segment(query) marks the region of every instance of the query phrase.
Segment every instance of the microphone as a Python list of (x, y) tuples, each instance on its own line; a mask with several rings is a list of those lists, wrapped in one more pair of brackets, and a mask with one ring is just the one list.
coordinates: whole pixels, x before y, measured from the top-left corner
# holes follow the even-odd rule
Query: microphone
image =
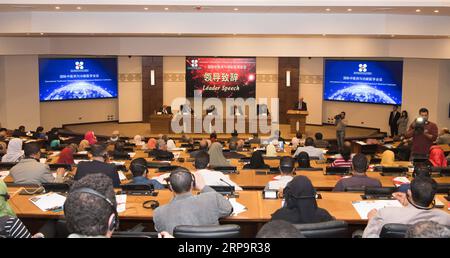
[(219, 180), (223, 182), (227, 185), (231, 187), (231, 192), (230, 196), (235, 196), (235, 187), (229, 183), (224, 180), (225, 179), (220, 178)]

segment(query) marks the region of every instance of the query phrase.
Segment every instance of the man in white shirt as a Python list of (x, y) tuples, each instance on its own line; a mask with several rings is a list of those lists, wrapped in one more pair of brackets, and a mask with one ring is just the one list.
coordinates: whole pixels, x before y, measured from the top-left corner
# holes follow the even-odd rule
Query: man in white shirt
[(295, 160), (291, 157), (285, 156), (280, 159), (280, 164), (279, 168), (281, 175), (277, 176), (271, 181), (267, 184), (266, 188), (270, 189), (271, 190), (277, 190), (282, 193), (282, 189), (284, 189), (287, 184), (293, 179), (293, 174), (295, 170)]
[(378, 237), (384, 225), (389, 223), (410, 224), (408, 225), (414, 224), (420, 221), (432, 221), (446, 226), (450, 226), (450, 214), (449, 214), (442, 210), (434, 208), (433, 202), (437, 191), (437, 184), (435, 180), (429, 177), (416, 177), (411, 183), (407, 194), (401, 193), (394, 193), (394, 195), (404, 207), (388, 207), (378, 210), (374, 209), (368, 213), (368, 224), (363, 233), (363, 238), (369, 238)]
[(307, 153), (308, 153), (309, 157), (316, 157), (320, 159), (318, 160), (322, 160), (324, 159), (323, 150), (319, 148), (314, 147), (314, 142), (313, 138), (309, 137), (305, 139), (305, 147), (298, 147), (295, 152), (293, 156), (294, 157), (296, 157), (299, 153), (303, 151)]
[(206, 185), (211, 186), (226, 186), (233, 185), (236, 191), (242, 191), (243, 189), (229, 178), (229, 176), (224, 174), (221, 172), (207, 169), (209, 162), (209, 154), (206, 152), (201, 152), (196, 156), (195, 160), (194, 165), (197, 171), (196, 172), (202, 176), (204, 180)]

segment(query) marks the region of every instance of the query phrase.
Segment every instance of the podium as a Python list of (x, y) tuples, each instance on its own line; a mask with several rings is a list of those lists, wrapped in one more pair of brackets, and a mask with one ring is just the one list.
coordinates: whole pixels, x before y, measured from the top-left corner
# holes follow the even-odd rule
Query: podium
[(163, 115), (151, 114), (149, 118), (150, 125), (151, 129), (151, 133), (156, 134), (166, 134), (171, 133), (171, 125), (172, 115), (162, 114)]
[(294, 134), (298, 131), (302, 133), (304, 135), (306, 131), (305, 127), (306, 123), (306, 116), (309, 114), (308, 111), (292, 110), (288, 110), (287, 113), (287, 117), (289, 121), (290, 125), (290, 133)]

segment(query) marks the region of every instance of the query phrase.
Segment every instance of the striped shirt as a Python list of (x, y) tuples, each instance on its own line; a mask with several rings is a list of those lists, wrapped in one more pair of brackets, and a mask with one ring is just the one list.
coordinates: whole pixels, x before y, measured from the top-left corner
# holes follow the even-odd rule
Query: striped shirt
[(333, 167), (352, 167), (352, 161), (351, 159), (347, 160), (347, 161), (342, 158), (337, 158), (336, 161), (335, 159), (331, 165)]
[(31, 238), (31, 234), (30, 233), (22, 222), (18, 218), (14, 217), (10, 217), (5, 223), (4, 228), (4, 232), (6, 232), (6, 236), (9, 238)]

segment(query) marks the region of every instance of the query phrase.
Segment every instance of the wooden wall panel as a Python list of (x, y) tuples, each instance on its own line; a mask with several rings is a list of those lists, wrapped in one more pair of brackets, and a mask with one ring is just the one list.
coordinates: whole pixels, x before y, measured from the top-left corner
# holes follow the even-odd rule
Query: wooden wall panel
[[(149, 116), (155, 112), (157, 112), (163, 104), (163, 56), (143, 56), (142, 59), (142, 109), (143, 114), (142, 117), (144, 122), (149, 122)], [(155, 70), (155, 85), (152, 86), (150, 79), (151, 70)]]
[[(288, 109), (292, 109), (296, 101), (298, 101), (299, 95), (299, 89), (300, 59), (297, 57), (281, 57), (277, 59), (279, 63), (278, 68), (278, 86), (279, 108), (279, 119), (281, 124), (287, 124), (288, 122), (286, 113)], [(290, 71), (290, 87), (286, 87), (286, 71)]]

